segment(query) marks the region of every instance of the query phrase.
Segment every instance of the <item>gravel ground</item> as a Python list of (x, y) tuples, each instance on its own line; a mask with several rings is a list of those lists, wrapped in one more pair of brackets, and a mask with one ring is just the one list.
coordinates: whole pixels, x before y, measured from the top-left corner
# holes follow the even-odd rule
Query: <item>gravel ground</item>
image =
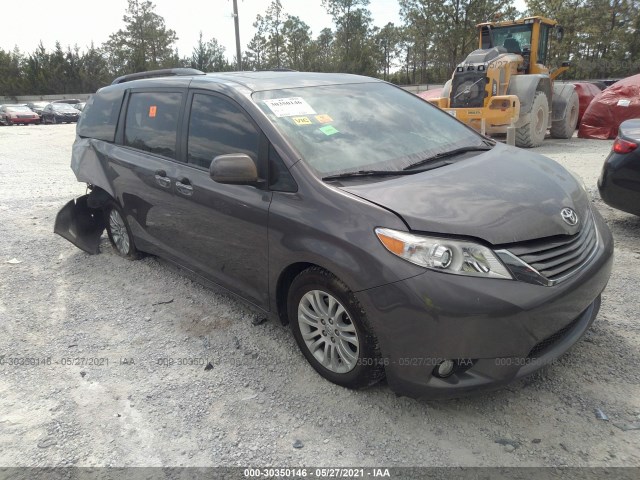
[[(615, 265), (598, 320), (588, 334), (558, 364), (500, 391), (459, 400), (424, 402), (395, 396), (384, 384), (356, 393), (323, 381), (302, 358), (288, 329), (272, 322), (254, 325), (255, 313), (229, 295), (208, 290), (153, 256), (133, 263), (114, 255), (104, 237), (102, 254), (91, 257), (52, 233), (55, 214), (67, 201), (85, 192), (69, 168), (74, 125), (0, 127), (0, 361), (0, 466), (320, 466), (640, 466), (640, 430), (623, 431), (616, 424), (640, 422), (640, 330), (638, 325), (640, 270), (640, 218), (610, 209), (599, 200), (595, 183), (611, 141), (549, 140), (539, 150), (579, 174), (585, 181), (616, 239)], [(9, 365), (14, 358), (45, 360), (45, 364)], [(596, 408), (608, 416), (608, 420), (597, 419)]]

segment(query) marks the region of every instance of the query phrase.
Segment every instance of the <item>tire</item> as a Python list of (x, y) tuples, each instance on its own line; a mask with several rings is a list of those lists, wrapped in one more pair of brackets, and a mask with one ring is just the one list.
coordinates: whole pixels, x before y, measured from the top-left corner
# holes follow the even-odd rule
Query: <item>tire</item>
[(302, 353), (314, 369), (323, 377), (331, 382), (344, 387), (354, 389), (366, 387), (376, 383), (384, 377), (384, 370), (377, 340), (367, 320), (364, 310), (348, 287), (334, 275), (318, 267), (311, 267), (298, 275), (293, 281), (289, 290), (287, 302), (287, 309), (289, 321), (294, 337)]
[(130, 260), (135, 260), (140, 259), (141, 255), (136, 248), (133, 239), (130, 228), (120, 207), (112, 202), (105, 210), (105, 220), (108, 237), (116, 253), (121, 256)]
[(579, 98), (577, 92), (574, 90), (568, 100), (566, 109), (564, 113), (564, 117), (557, 121), (552, 122), (550, 133), (553, 138), (568, 139), (572, 137), (577, 127), (579, 111)]
[(540, 91), (535, 94), (532, 106), (529, 123), (521, 127), (516, 129), (516, 146), (524, 148), (533, 148), (541, 145), (545, 137), (546, 133), (549, 114), (549, 106), (546, 94)]

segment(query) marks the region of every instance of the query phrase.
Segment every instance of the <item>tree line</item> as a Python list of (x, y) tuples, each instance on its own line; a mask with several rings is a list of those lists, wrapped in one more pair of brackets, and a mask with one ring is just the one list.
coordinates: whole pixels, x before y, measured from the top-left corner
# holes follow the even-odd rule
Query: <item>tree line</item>
[[(512, 0), (398, 0), (401, 24), (388, 23), (382, 28), (374, 26), (370, 10), (370, 0), (320, 0), (334, 23), (315, 35), (303, 20), (284, 11), (280, 0), (273, 0), (253, 24), (254, 33), (242, 55), (241, 63), (244, 70), (290, 69), (302, 71), (341, 72), (378, 77), (398, 84), (441, 83), (450, 77), (456, 65), (478, 46), (476, 24), (497, 19), (504, 20), (533, 15), (542, 15), (558, 21), (564, 28), (564, 40), (551, 42), (548, 65), (554, 67), (567, 60), (572, 61), (572, 69), (564, 76), (575, 79), (590, 79), (623, 77), (640, 72), (640, 0), (528, 0), (526, 12), (518, 12)], [(123, 20), (124, 25), (99, 47), (92, 44), (83, 51), (77, 46), (64, 48), (57, 42), (53, 51), (48, 51), (41, 43), (33, 53), (23, 53), (17, 48), (11, 51), (0, 50), (0, 96), (35, 95), (93, 92), (123, 74), (162, 68), (190, 67), (209, 72), (237, 70), (237, 58), (229, 58), (217, 39), (204, 39), (202, 33), (190, 56), (179, 56), (175, 46), (177, 35), (155, 11), (155, 5), (149, 0), (129, 0)]]

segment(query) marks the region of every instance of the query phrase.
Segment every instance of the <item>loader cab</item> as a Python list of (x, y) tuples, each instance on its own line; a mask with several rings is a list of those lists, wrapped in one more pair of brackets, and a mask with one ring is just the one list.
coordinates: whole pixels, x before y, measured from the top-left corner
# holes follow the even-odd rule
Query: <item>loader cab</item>
[(514, 21), (502, 22), (489, 22), (478, 25), (479, 31), (479, 49), (489, 49), (495, 47), (503, 47), (508, 53), (519, 55), (523, 58), (523, 63), (519, 69), (520, 73), (531, 74), (548, 74), (547, 60), (549, 44), (549, 36), (557, 22), (541, 17), (532, 17)]

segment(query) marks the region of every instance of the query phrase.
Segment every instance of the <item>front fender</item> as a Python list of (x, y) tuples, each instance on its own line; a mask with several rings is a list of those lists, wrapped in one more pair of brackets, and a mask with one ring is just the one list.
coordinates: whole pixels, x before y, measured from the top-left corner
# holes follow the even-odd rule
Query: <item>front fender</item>
[[(527, 116), (531, 111), (536, 91), (541, 91), (546, 94), (548, 102), (552, 100), (551, 89), (551, 82), (548, 75), (537, 74), (535, 75), (515, 75), (511, 76), (507, 94), (517, 96), (520, 100), (520, 112), (521, 116)], [(550, 111), (552, 106), (551, 103), (549, 105)]]

